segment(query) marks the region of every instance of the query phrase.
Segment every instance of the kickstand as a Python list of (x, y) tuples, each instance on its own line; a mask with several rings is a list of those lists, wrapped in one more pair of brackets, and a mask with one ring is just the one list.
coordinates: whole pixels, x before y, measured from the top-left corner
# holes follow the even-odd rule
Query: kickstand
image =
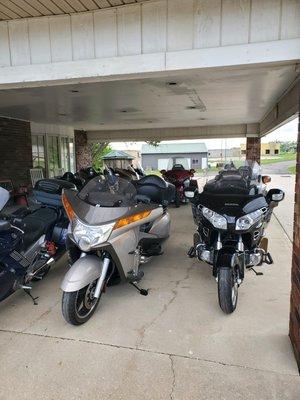
[(258, 272), (252, 267), (249, 269), (252, 270), (256, 275), (257, 276), (261, 276), (264, 274), (262, 272)]
[(32, 300), (34, 305), (38, 305), (38, 302), (36, 300), (40, 297), (33, 297), (29, 289), (24, 289), (24, 291)]
[(142, 289), (138, 287), (135, 283), (131, 282), (130, 283), (131, 285), (138, 290), (138, 291), (141, 295), (146, 296), (148, 295), (148, 290), (146, 289)]

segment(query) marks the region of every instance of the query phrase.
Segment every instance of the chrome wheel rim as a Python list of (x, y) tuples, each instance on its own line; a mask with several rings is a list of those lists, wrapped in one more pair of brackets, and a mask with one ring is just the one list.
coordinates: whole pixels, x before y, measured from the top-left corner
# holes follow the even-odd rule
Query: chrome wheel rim
[(236, 273), (233, 270), (232, 275), (232, 288), (231, 293), (232, 303), (234, 307), (236, 304), (238, 292), (238, 286)]
[(75, 311), (78, 318), (80, 319), (85, 318), (92, 312), (95, 307), (97, 303), (98, 298), (97, 300), (94, 296), (97, 280), (96, 280), (84, 288), (83, 288), (77, 292), (75, 307)]

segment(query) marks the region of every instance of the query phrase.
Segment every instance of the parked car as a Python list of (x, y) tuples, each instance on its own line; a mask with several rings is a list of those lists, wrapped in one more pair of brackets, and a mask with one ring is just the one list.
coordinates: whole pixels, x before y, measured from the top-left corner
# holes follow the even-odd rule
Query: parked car
[(161, 170), (162, 177), (167, 181), (175, 185), (175, 195), (174, 202), (176, 207), (179, 207), (181, 203), (185, 203), (186, 199), (184, 193), (184, 189), (192, 185), (191, 179), (194, 175), (195, 171), (194, 169), (186, 170), (182, 164), (174, 164), (171, 170)]

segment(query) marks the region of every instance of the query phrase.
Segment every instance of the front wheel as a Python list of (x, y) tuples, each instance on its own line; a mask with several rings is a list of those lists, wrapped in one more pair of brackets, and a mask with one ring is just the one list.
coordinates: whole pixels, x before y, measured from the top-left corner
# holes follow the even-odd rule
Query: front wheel
[(73, 292), (63, 292), (62, 303), (62, 312), (63, 316), (68, 323), (75, 325), (80, 325), (88, 321), (91, 317), (95, 311), (99, 303), (100, 297), (95, 299), (94, 294), (95, 289), (98, 279), (87, 286), (77, 291)]
[(220, 268), (218, 275), (218, 293), (219, 303), (220, 307), (224, 313), (229, 314), (233, 312), (236, 308), (238, 296), (238, 288), (237, 277), (234, 268)]

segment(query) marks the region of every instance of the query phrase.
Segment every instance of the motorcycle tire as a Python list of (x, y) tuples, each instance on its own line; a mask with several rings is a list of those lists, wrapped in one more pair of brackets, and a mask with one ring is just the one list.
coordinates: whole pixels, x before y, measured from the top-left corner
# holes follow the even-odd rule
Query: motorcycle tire
[[(77, 291), (73, 292), (63, 292), (62, 301), (62, 313), (65, 320), (69, 323), (73, 325), (79, 325), (83, 324), (89, 320), (96, 310), (100, 300), (101, 296), (97, 299), (91, 299), (89, 294), (92, 293), (92, 288), (95, 288), (96, 284), (98, 280), (95, 281), (83, 288)], [(83, 302), (82, 307), (80, 306)]]
[(234, 269), (232, 268), (220, 268), (218, 275), (218, 293), (219, 305), (223, 312), (227, 314), (231, 314), (236, 309), (238, 296), (238, 286), (236, 281)]

